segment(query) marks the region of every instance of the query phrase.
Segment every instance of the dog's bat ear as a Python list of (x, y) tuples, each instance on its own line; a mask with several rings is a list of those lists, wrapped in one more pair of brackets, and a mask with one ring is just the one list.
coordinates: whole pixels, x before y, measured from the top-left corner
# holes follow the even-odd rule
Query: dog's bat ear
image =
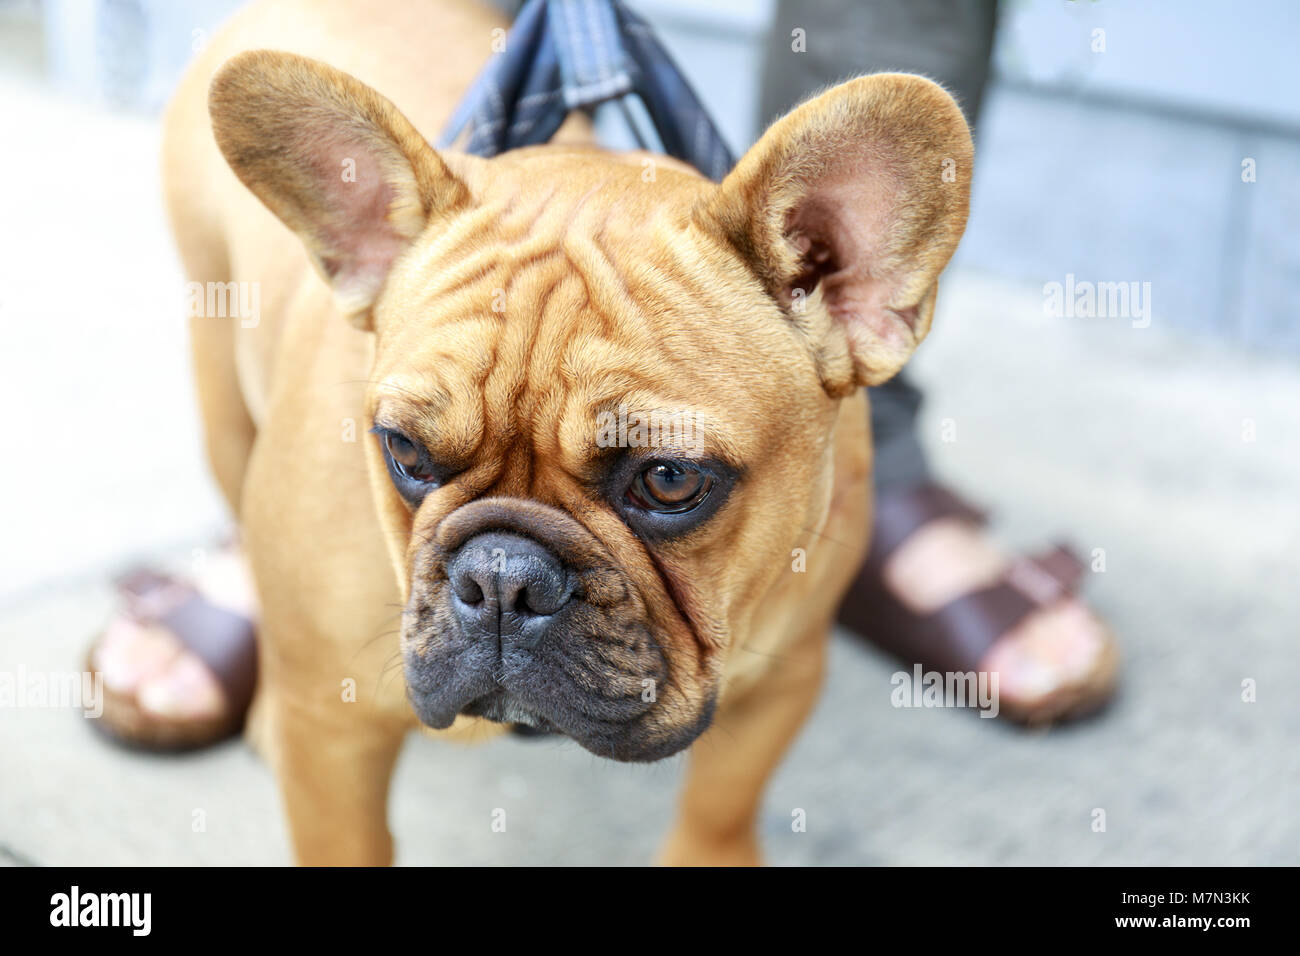
[(228, 60), (213, 78), (209, 93), (209, 110), (217, 144), (239, 179), (303, 240), (316, 267), (331, 284), (342, 312), (361, 329), (372, 328), (371, 310), (394, 261), (436, 216), (449, 215), (469, 203), (468, 191), (409, 122), (390, 102), (350, 75), (313, 60), (279, 51), (250, 51)]
[(824, 386), (833, 395), (845, 395), (860, 385), (876, 385), (895, 375), (931, 328), (938, 276), (952, 255), (966, 224), (973, 150), (969, 131), (958, 105), (938, 84), (907, 74), (875, 74), (848, 81), (806, 102), (772, 125), (696, 213), (702, 224), (721, 234), (741, 254), (778, 304), (812, 338)]

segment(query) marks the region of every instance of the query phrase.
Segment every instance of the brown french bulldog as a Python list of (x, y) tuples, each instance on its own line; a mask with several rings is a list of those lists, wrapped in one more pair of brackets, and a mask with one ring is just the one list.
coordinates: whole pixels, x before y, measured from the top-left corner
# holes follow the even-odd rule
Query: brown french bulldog
[[(719, 186), (674, 162), (559, 143), (485, 160), (429, 147), (504, 24), (487, 8), (461, 1), (265, 0), (238, 14), (189, 69), (165, 121), (164, 171), (170, 214), (189, 279), (259, 289), (260, 316), (193, 319), (194, 356), (211, 465), (239, 524), (260, 594), (261, 681), (250, 731), (278, 771), (297, 857), (304, 863), (388, 864), (393, 852), (385, 811), (388, 782), (404, 736), (415, 726), (473, 734), (512, 721), (567, 735), (593, 753), (624, 761), (660, 760), (695, 743), (678, 820), (661, 854), (666, 863), (756, 863), (755, 820), (763, 786), (816, 699), (833, 613), (865, 550), (870, 504), (866, 386), (892, 377), (931, 328), (938, 278), (965, 228), (973, 146), (959, 108), (939, 86), (913, 75), (867, 75), (828, 90), (775, 123)], [(400, 650), (406, 684), (383, 675)]]

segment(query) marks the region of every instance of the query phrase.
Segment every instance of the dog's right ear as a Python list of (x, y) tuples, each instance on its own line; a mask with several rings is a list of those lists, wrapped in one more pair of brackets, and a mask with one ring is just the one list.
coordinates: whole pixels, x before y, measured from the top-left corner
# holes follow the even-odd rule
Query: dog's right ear
[(209, 110), (218, 147), (240, 180), (302, 239), (316, 267), (331, 284), (341, 311), (359, 328), (372, 329), (371, 309), (396, 258), (422, 233), (432, 218), (451, 214), (468, 204), (469, 192), (410, 123), (389, 101), (350, 75), (313, 60), (283, 52), (251, 51), (232, 58), (216, 73), (209, 91)]
[[(802, 104), (770, 127), (697, 212), (698, 221), (725, 238), (739, 252), (779, 306), (812, 337), (823, 385), (831, 395), (844, 396), (859, 386), (880, 384), (898, 371), (931, 328), (938, 278), (964, 230), (968, 209), (972, 147), (968, 126), (952, 97), (932, 81), (909, 74), (873, 74), (848, 81)], [(799, 293), (810, 294), (816, 289), (831, 321), (829, 331), (794, 307)]]

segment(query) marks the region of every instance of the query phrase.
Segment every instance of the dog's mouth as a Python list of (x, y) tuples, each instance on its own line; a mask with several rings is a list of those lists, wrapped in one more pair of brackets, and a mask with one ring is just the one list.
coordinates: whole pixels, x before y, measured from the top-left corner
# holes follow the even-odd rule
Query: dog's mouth
[[(553, 641), (537, 655), (507, 652), (500, 656), (495, 648), (478, 645), (465, 648), (456, 632), (444, 632), (432, 642), (435, 646), (423, 655), (407, 655), (406, 667), (407, 696), (420, 721), (434, 729), (446, 729), (459, 715), (522, 728), (529, 735), (551, 734), (569, 738), (594, 755), (625, 761), (650, 761), (664, 758), (688, 746), (710, 724), (712, 700), (689, 704), (668, 688), (661, 658), (656, 655), (646, 658), (646, 677), (603, 667), (597, 656), (585, 653), (586, 648), (558, 649)], [(641, 690), (658, 686), (658, 694)]]
[(544, 716), (523, 703), (506, 689), (502, 688), (479, 696), (461, 708), (458, 715), (509, 725), (514, 734), (526, 737), (562, 737), (572, 740), (593, 754), (621, 761), (646, 762), (660, 760), (678, 753), (690, 745), (711, 725), (716, 701), (711, 694), (691, 719), (675, 726), (646, 727), (644, 721), (633, 721), (621, 726), (597, 728), (582, 721), (571, 727), (566, 722)]
[(408, 699), (420, 720), (433, 729), (446, 729), (459, 715), (527, 728), (526, 735), (553, 734), (569, 738), (593, 754), (617, 760), (640, 762), (662, 759), (684, 749), (710, 725), (713, 708), (712, 692), (689, 698), (671, 681), (664, 657), (648, 630), (639, 628), (595, 636), (591, 633), (549, 634), (534, 647), (519, 649), (489, 641), (469, 640), (455, 627), (440, 628), (427, 620), (403, 640)]
[(470, 702), (461, 709), (460, 714), (464, 716), (479, 718), (498, 723), (509, 724), (517, 728), (526, 728), (525, 735), (532, 736), (554, 734), (568, 736), (561, 728), (544, 717), (530, 710), (513, 698), (503, 688), (484, 695)]
[(565, 735), (598, 756), (631, 761), (656, 760), (684, 748), (708, 726), (717, 679), (702, 680), (696, 646), (665, 633), (630, 578), (594, 538), (565, 513), (538, 504), (508, 499), (488, 499), (467, 504), (444, 521), (416, 561), (401, 635), (408, 698), (419, 719), (432, 729), (446, 729), (461, 715)]

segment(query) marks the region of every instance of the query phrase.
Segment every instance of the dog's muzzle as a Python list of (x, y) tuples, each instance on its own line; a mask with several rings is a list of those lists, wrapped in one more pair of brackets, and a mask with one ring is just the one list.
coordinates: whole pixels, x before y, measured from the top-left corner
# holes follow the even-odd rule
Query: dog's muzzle
[(422, 722), (437, 729), (448, 727), (460, 713), (569, 735), (593, 753), (624, 760), (655, 760), (684, 748), (709, 724), (712, 701), (689, 702), (670, 683), (670, 660), (650, 624), (643, 601), (603, 544), (567, 514), (532, 501), (500, 498), (472, 502), (447, 517), (416, 560), (402, 640), (409, 699)]
[(533, 650), (541, 644), (548, 632), (560, 622), (574, 592), (574, 585), (559, 558), (544, 546), (528, 538), (506, 532), (487, 532), (471, 538), (453, 556), (447, 568), (451, 604), (462, 631), (474, 640), (497, 641), (504, 656), (516, 649)]

